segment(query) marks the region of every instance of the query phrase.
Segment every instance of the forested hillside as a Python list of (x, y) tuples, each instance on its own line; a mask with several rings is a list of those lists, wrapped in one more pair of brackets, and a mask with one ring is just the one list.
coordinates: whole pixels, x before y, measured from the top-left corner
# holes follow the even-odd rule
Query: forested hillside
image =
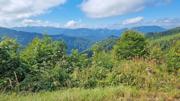
[[(166, 48), (170, 48), (169, 46), (173, 44), (176, 44), (174, 43), (178, 40), (180, 40), (179, 34), (180, 32), (180, 28), (179, 27), (171, 29), (161, 32), (157, 32), (151, 33), (153, 32), (145, 33), (139, 32), (142, 34), (146, 37), (149, 42), (149, 44), (153, 46), (158, 44), (159, 45), (160, 45), (162, 49)], [(104, 50), (105, 51), (110, 51), (112, 50), (114, 45), (115, 45), (118, 38), (119, 37), (113, 36), (111, 36), (101, 41), (99, 41), (92, 45), (93, 46), (88, 49), (82, 52), (85, 53), (90, 54), (90, 55), (94, 52), (92, 52), (94, 47), (96, 47), (100, 51)], [(138, 28), (137, 26), (136, 28)]]
[(35, 37), (42, 38), (43, 36), (43, 35), (36, 33), (25, 32), (13, 30), (11, 29), (0, 27), (0, 39), (4, 37), (9, 37), (17, 40), (18, 43), (22, 45), (27, 45), (30, 41), (31, 43), (31, 39), (32, 41)]
[[(120, 38), (112, 36), (107, 39), (95, 44), (90, 49), (91, 54), (89, 57), (89, 52), (78, 52), (78, 50), (72, 50), (71, 54), (68, 55), (66, 51), (67, 47), (63, 41), (54, 41), (51, 37), (45, 36), (42, 38), (36, 38), (23, 49), (14, 39), (5, 38), (0, 41), (0, 89), (2, 93), (15, 92), (29, 92), (33, 93), (43, 91), (57, 91), (53, 93), (39, 93), (44, 96), (45, 100), (68, 100), (68, 99), (80, 101), (89, 100), (87, 101), (111, 100), (120, 99), (123, 97), (128, 99), (161, 100), (179, 100), (180, 78), (180, 33), (173, 32), (161, 37), (156, 36), (150, 37), (145, 37), (144, 34), (134, 31), (129, 30), (124, 32)], [(5, 97), (1, 93), (0, 99), (7, 100), (13, 99), (10, 97), (15, 97), (15, 100), (27, 100), (29, 96), (35, 100), (42, 99), (32, 95), (27, 95), (19, 98), (15, 95), (9, 95)], [(58, 97), (52, 97), (57, 94), (63, 95)], [(63, 90), (61, 91), (56, 90)]]
[(177, 28), (173, 28), (165, 31), (159, 32), (152, 32), (147, 34), (148, 37), (154, 37), (158, 38), (158, 37), (170, 35), (177, 34), (180, 32), (180, 27), (175, 27)]

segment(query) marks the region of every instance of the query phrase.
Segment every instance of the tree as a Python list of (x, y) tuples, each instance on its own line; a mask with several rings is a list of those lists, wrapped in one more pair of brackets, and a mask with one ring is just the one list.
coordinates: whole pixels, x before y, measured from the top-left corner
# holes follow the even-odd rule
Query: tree
[[(30, 72), (29, 70), (27, 77), (21, 84), (22, 89), (33, 91), (38, 91), (43, 89), (50, 90), (63, 85), (65, 84), (61, 84), (62, 82), (58, 75), (65, 74), (67, 70), (67, 63), (66, 48), (65, 44), (61, 41), (54, 41), (50, 38), (46, 36), (42, 39), (36, 38), (23, 50), (21, 54), (21, 58), (28, 64)], [(62, 77), (64, 81), (64, 79), (66, 78)]]
[(114, 56), (117, 60), (126, 59), (131, 59), (135, 57), (143, 57), (148, 54), (147, 43), (145, 38), (144, 35), (141, 34), (137, 32), (133, 31), (127, 31), (125, 32), (124, 32), (120, 39), (119, 39), (117, 43), (114, 47), (113, 52), (114, 52)]
[(15, 42), (17, 41), (8, 38), (4, 39), (4, 40), (0, 42), (0, 89), (7, 90), (13, 89), (17, 86), (19, 86), (19, 83), (25, 79), (25, 76), (27, 68), (26, 67), (24, 63), (20, 60), (18, 51), (19, 49), (19, 45)]
[(72, 50), (72, 52), (70, 56), (68, 58), (68, 64), (69, 62), (68, 66), (69, 72), (71, 72), (75, 69), (81, 70), (82, 69), (88, 67), (90, 61), (89, 60), (87, 56), (87, 54), (82, 54), (77, 51), (79, 50)]
[(57, 63), (57, 61), (59, 65), (61, 61), (62, 65), (66, 57), (66, 47), (64, 43), (60, 41), (54, 41), (50, 38), (46, 36), (42, 39), (42, 40), (38, 38), (36, 38), (23, 50), (21, 54), (21, 58), (25, 61), (32, 67), (36, 67), (44, 69), (47, 69), (55, 66)]

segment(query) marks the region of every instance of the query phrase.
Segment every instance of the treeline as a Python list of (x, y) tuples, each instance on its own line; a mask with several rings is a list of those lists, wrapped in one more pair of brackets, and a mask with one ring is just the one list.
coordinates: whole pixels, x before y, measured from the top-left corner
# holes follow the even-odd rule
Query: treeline
[[(0, 43), (0, 90), (4, 92), (9, 91), (28, 91), (35, 92), (43, 90), (53, 90), (76, 87), (89, 88), (111, 86), (125, 85), (143, 89), (147, 89), (151, 90), (156, 89), (165, 89), (165, 90), (179, 87), (180, 85), (178, 84), (179, 78), (178, 78), (180, 71), (180, 40), (173, 41), (173, 44), (168, 44), (167, 47), (169, 48), (163, 48), (162, 43), (156, 41), (156, 43), (145, 38), (143, 34), (133, 31), (125, 31), (122, 35), (116, 42), (115, 46), (109, 46), (104, 48), (99, 44), (93, 46), (92, 51), (92, 57), (88, 56), (86, 53), (80, 53), (76, 50), (72, 50), (72, 52), (69, 56), (66, 51), (67, 48), (64, 42), (60, 41), (54, 41), (50, 38), (46, 36), (42, 39), (36, 38), (25, 48), (20, 47), (15, 40), (7, 38), (3, 39)], [(105, 44), (106, 46), (109, 44)]]

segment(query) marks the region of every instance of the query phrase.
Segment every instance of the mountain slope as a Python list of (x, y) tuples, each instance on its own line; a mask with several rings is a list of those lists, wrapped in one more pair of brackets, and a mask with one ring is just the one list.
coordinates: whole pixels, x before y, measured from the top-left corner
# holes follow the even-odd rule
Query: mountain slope
[(130, 29), (134, 30), (144, 33), (157, 32), (161, 32), (166, 31), (166, 29), (159, 26), (142, 26), (138, 27), (135, 27)]
[[(122, 32), (123, 32), (129, 28), (119, 29), (91, 29), (87, 28), (71, 29), (61, 28), (45, 27), (35, 27), (31, 26), (33, 27), (18, 27), (12, 28), (19, 31), (32, 32), (41, 33), (45, 33), (49, 35), (63, 35), (73, 37), (79, 37), (88, 39), (95, 42), (96, 41), (104, 40), (105, 39), (111, 36), (120, 36)], [(142, 33), (157, 32), (161, 32), (167, 30), (163, 28), (158, 26), (138, 26), (140, 27), (135, 27), (130, 29), (135, 30), (142, 32)]]
[(150, 37), (159, 37), (169, 35), (176, 34), (180, 33), (180, 27), (175, 27), (177, 28), (174, 28), (161, 32), (148, 33), (147, 36)]
[[(174, 28), (163, 32), (155, 33), (154, 34), (150, 33), (144, 34), (149, 37), (147, 37), (148, 41), (149, 39), (150, 45), (155, 45), (160, 44), (162, 48), (163, 49), (167, 49), (169, 44), (170, 45), (171, 45), (175, 43), (175, 42), (180, 40), (180, 27), (176, 27), (178, 28)], [(90, 56), (92, 56), (93, 52), (92, 54), (92, 50), (95, 46), (96, 48), (96, 49), (100, 51), (103, 50), (108, 51), (112, 50), (113, 46), (115, 45), (117, 40), (118, 40), (118, 37), (117, 37), (111, 36), (113, 37), (110, 37), (104, 40), (100, 41), (96, 43), (90, 48), (87, 50), (83, 52), (86, 53)]]
[(121, 34), (123, 30), (118, 30), (102, 29), (90, 29), (86, 28), (72, 29), (59, 28), (47, 27), (15, 27), (17, 28), (12, 28), (19, 31), (33, 32), (42, 33), (48, 33), (50, 35), (63, 35), (73, 37), (79, 37), (88, 39), (92, 41), (97, 41), (105, 39), (110, 36), (112, 35), (116, 36), (120, 36), (120, 34)]
[(9, 37), (15, 39), (20, 43), (23, 45), (26, 45), (27, 44), (36, 37), (42, 38), (44, 36), (42, 34), (34, 33), (20, 31), (12, 30), (13, 29), (4, 28), (0, 27), (0, 37)]
[[(23, 46), (25, 46), (30, 42), (36, 37), (41, 38), (43, 38), (44, 35), (43, 34), (28, 32), (18, 31), (6, 28), (2, 28), (1, 26), (0, 31), (0, 35), (1, 39), (3, 37), (9, 37), (17, 40), (17, 42), (21, 44)], [(49, 35), (49, 37), (50, 37), (54, 40), (63, 40), (66, 44), (68, 48), (68, 53), (70, 53), (72, 49), (79, 49), (79, 51), (82, 51), (88, 48), (92, 45), (92, 44), (93, 43), (88, 40), (83, 38), (73, 37), (62, 35)]]
[(107, 52), (113, 49), (113, 47), (116, 43), (119, 37), (113, 36), (112, 36), (108, 37), (108, 38), (101, 41), (97, 42), (96, 43), (92, 45), (93, 46), (82, 52), (83, 53), (89, 54), (87, 55), (90, 57), (92, 57), (94, 48), (95, 50), (100, 52), (100, 51), (104, 50), (103, 51)]
[[(17, 39), (17, 41), (23, 45), (27, 45), (30, 42), (36, 37), (42, 38), (43, 36), (42, 32), (47, 34), (55, 40), (64, 40), (68, 47), (68, 52), (70, 52), (72, 48), (73, 49), (79, 49), (79, 51), (83, 51), (91, 47), (93, 43), (98, 42), (102, 40), (105, 40), (112, 36), (117, 37), (118, 37), (122, 34), (121, 33), (128, 29), (110, 30), (112, 29), (90, 29), (86, 28), (72, 29), (54, 28), (50, 27), (19, 27), (11, 29), (5, 28), (0, 28), (0, 37), (7, 36), (12, 38)], [(153, 36), (155, 31), (157, 35), (157, 32), (166, 30), (158, 26), (139, 26), (141, 27), (136, 27), (131, 29), (136, 30), (141, 32), (145, 32), (146, 34), (146, 35)], [(178, 29), (170, 31), (166, 31), (166, 33), (172, 33), (172, 31), (176, 31)], [(147, 32), (153, 32), (153, 34), (151, 33), (146, 33)]]

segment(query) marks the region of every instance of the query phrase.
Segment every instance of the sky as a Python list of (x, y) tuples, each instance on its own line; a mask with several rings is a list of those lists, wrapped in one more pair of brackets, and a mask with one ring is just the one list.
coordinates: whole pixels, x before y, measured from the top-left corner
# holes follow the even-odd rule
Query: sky
[(138, 26), (149, 26), (154, 25), (161, 26), (167, 28), (171, 28), (175, 27), (180, 26), (180, 0), (0, 0), (0, 27), (13, 27), (36, 26), (46, 26), (50, 27), (71, 28), (107, 28), (114, 29), (127, 28)]

